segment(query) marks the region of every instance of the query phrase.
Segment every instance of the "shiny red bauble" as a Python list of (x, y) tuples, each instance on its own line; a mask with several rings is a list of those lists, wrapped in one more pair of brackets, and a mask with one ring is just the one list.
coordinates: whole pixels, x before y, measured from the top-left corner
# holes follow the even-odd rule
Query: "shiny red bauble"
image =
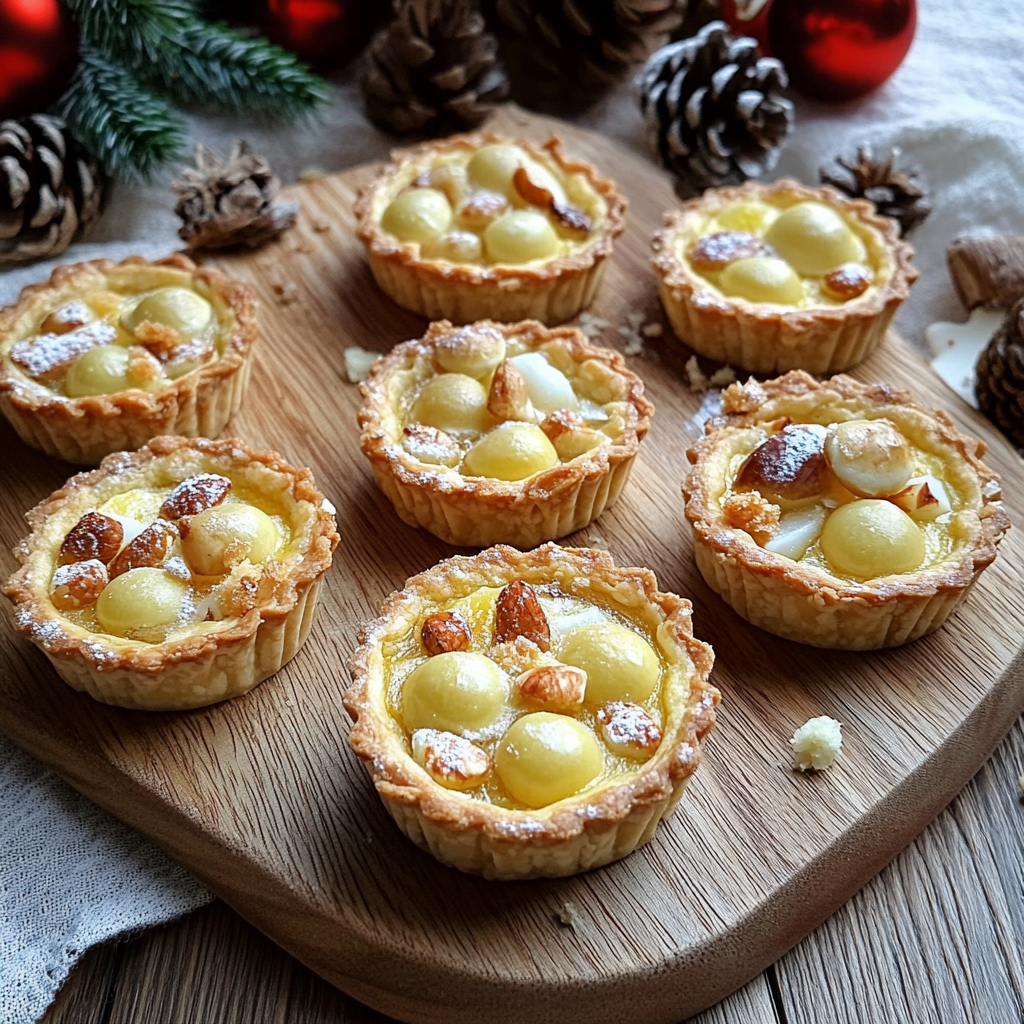
[(764, 55), (770, 55), (770, 45), (768, 39), (768, 16), (772, 4), (771, 0), (723, 0), (721, 7), (722, 17), (737, 35), (753, 37), (758, 43)]
[(910, 47), (916, 27), (916, 0), (771, 0), (768, 12), (768, 37), (772, 53), (784, 63), (792, 86), (809, 97), (826, 100), (847, 100), (859, 97), (877, 88), (899, 67)]
[(253, 20), (272, 41), (292, 52), (319, 72), (328, 72), (339, 68), (364, 48), (371, 33), (378, 5), (368, 0), (260, 0)]
[(0, 0), (0, 118), (18, 117), (47, 109), (60, 97), (67, 87), (78, 61), (78, 31), (67, 8), (58, 0)]

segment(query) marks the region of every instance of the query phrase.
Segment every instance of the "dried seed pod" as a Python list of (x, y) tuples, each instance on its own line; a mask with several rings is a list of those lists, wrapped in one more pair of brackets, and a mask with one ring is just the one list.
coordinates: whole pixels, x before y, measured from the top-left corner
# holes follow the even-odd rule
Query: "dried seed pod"
[(550, 649), (550, 628), (536, 593), (532, 586), (524, 581), (517, 580), (503, 587), (496, 601), (494, 628), (494, 642), (499, 644), (507, 642), (521, 636), (531, 641), (544, 652)]
[(81, 517), (62, 542), (58, 559), (60, 565), (96, 559), (105, 564), (117, 554), (123, 542), (123, 528), (119, 522), (97, 512), (89, 512)]

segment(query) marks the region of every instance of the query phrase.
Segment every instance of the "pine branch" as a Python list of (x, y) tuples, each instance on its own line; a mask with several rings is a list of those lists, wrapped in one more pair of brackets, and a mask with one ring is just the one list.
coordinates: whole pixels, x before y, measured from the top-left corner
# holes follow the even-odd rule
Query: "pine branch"
[(83, 42), (101, 51), (115, 61), (125, 61), (138, 68), (157, 57), (166, 40), (173, 37), (181, 26), (197, 18), (197, 8), (193, 0), (64, 0), (77, 21)]
[(192, 105), (215, 104), (234, 111), (257, 109), (280, 117), (293, 117), (307, 112), (327, 100), (327, 92), (322, 81), (293, 56), (262, 38), (248, 38), (224, 25), (193, 21), (178, 27), (175, 39), (170, 39), (153, 61), (148, 73), (182, 103)]
[(182, 148), (185, 132), (184, 120), (167, 102), (142, 85), (132, 71), (110, 60), (90, 46), (83, 46), (78, 67), (70, 85), (57, 107), (74, 135), (96, 156), (109, 172), (134, 174), (149, 178), (157, 166), (175, 155)]

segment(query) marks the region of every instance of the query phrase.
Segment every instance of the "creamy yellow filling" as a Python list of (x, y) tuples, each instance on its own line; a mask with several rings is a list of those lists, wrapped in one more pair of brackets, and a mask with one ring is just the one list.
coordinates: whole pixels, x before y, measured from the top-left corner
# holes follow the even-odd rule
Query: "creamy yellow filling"
[[(223, 629), (252, 606), (264, 571), (270, 560), (286, 560), (297, 553), (298, 540), (281, 508), (273, 501), (234, 480), (231, 489), (220, 503), (192, 515), (155, 564), (129, 569), (110, 579), (93, 603), (61, 612), (70, 622), (93, 633), (104, 634), (110, 643), (158, 643)], [(150, 527), (168, 522), (158, 515), (173, 486), (133, 488), (108, 498), (95, 511), (116, 521), (124, 530), (122, 551)]]
[(55, 296), (53, 306), (18, 324), (0, 346), (0, 351), (17, 374), (64, 397), (77, 398), (134, 390), (157, 391), (223, 354), (230, 313), (219, 298), (195, 285), (190, 274), (170, 268), (153, 267), (140, 277), (113, 273), (104, 288), (85, 289), (80, 294)]
[(435, 158), (430, 164), (407, 170), (378, 197), (374, 212), (383, 229), (403, 243), (417, 244), (423, 259), (475, 265), (527, 265), (566, 255), (585, 247), (599, 229), (607, 213), (606, 202), (581, 173), (565, 174), (553, 159), (531, 154), (515, 144), (497, 143), (475, 150), (462, 150)]
[[(472, 635), (466, 650), (428, 656), (421, 638), (422, 621), (414, 622), (403, 636), (383, 643), (387, 707), (414, 755), (423, 729), (443, 730), (485, 752), (493, 767), (471, 783), (447, 784), (483, 801), (509, 808), (537, 808), (612, 781), (654, 755), (656, 745), (638, 755), (618, 745), (600, 720), (621, 702), (632, 704), (657, 727), (661, 727), (664, 713), (661, 688), (666, 669), (655, 638), (641, 625), (612, 608), (568, 595), (553, 584), (534, 588), (550, 629), (550, 650), (543, 653), (531, 645), (493, 644), (497, 601), (502, 588), (482, 588), (467, 596), (438, 606), (430, 613), (456, 613), (464, 618)], [(517, 680), (538, 666), (582, 666), (588, 675), (582, 704), (551, 711), (522, 695)]]
[[(878, 230), (825, 204), (783, 196), (733, 203), (696, 225), (686, 227), (674, 240), (675, 255), (694, 269), (714, 291), (731, 298), (790, 307), (839, 306), (884, 285), (892, 275), (891, 256)], [(736, 250), (736, 258), (729, 258), (719, 246), (718, 259), (702, 259), (701, 244), (720, 236)], [(743, 232), (761, 245), (744, 247), (736, 236), (723, 237), (733, 232)]]

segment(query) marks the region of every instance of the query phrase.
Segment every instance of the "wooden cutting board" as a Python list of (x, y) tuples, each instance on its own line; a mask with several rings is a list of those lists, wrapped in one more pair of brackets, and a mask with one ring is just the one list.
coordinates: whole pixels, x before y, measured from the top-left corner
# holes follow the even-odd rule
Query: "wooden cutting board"
[[(106, 707), (66, 688), (36, 649), (5, 626), (0, 633), (0, 726), (94, 800), (156, 841), (252, 923), (337, 986), (386, 1013), (413, 1022), (671, 1022), (712, 1005), (774, 961), (874, 875), (940, 811), (985, 760), (1024, 705), (1024, 530), (1013, 528), (965, 604), (942, 631), (903, 649), (871, 654), (819, 651), (780, 640), (747, 625), (707, 589), (695, 569), (679, 491), (687, 446), (702, 431), (701, 395), (689, 391), (683, 367), (688, 356), (667, 330), (630, 363), (645, 379), (658, 413), (618, 506), (567, 543), (606, 543), (620, 563), (651, 566), (663, 587), (693, 598), (695, 632), (715, 646), (723, 702), (704, 762), (677, 811), (649, 845), (619, 864), (564, 881), (488, 883), (440, 866), (397, 832), (347, 745), (348, 722), (340, 701), (358, 628), (403, 581), (454, 550), (403, 524), (377, 490), (356, 443), (357, 389), (345, 380), (343, 350), (353, 344), (381, 351), (423, 331), (423, 321), (394, 307), (376, 288), (352, 231), (351, 200), (370, 169), (362, 168), (290, 189), (303, 208), (298, 227), (269, 249), (216, 262), (255, 286), (261, 300), (261, 339), (252, 385), (232, 433), (310, 467), (337, 507), (341, 539), (309, 642), (281, 673), (241, 699), (190, 713), (136, 713)], [(600, 137), (510, 108), (497, 116), (493, 127), (543, 140), (552, 128), (619, 183), (631, 200), (630, 215), (593, 313), (612, 322), (603, 342), (621, 348), (629, 321), (663, 324), (647, 242), (673, 198), (668, 180), (644, 155), (623, 151)], [(1015, 523), (1024, 523), (1024, 465), (988, 424), (958, 400), (909, 346), (894, 337), (855, 375), (910, 386), (926, 404), (949, 409), (963, 428), (986, 438)], [(3, 573), (15, 567), (8, 550), (24, 533), (22, 514), (62, 483), (70, 469), (22, 446), (5, 423), (0, 428), (4, 473), (0, 510)], [(845, 749), (832, 770), (807, 776), (791, 771), (788, 738), (806, 719), (824, 713), (843, 722)]]

